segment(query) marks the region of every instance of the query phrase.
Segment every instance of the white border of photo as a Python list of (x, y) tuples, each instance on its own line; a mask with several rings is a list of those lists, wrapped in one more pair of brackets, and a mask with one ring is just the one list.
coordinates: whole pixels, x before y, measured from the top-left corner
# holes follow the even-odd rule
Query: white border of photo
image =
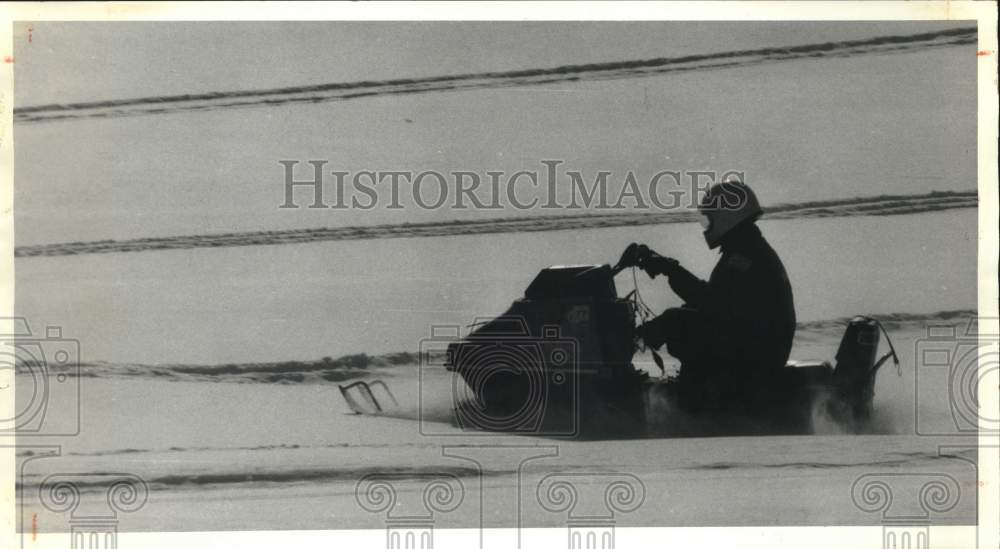
[[(12, 22), (51, 20), (77, 21), (266, 20), (617, 20), (757, 20), (859, 20), (952, 20), (978, 23), (979, 157), (979, 317), (998, 318), (998, 235), (997, 132), (998, 109), (997, 76), (997, 3), (988, 2), (747, 2), (380, 2), (376, 3), (292, 2), (227, 3), (223, 2), (141, 2), (52, 4), (30, 3), (0, 5), (0, 58), (0, 106), (3, 122), (0, 138), (0, 317), (13, 318), (14, 275), (13, 240), (13, 67)], [(883, 526), (852, 527), (616, 528), (615, 545), (625, 548), (678, 546), (762, 547), (881, 547)], [(305, 547), (383, 547), (386, 543), (386, 529), (372, 530), (133, 533), (120, 533), (118, 540), (123, 547), (231, 547), (248, 548), (284, 546)], [(978, 526), (931, 526), (932, 548), (967, 547), (974, 538), (980, 548), (1000, 547), (1000, 473), (1000, 444), (996, 435), (980, 434)], [(14, 475), (14, 448), (0, 447), (4, 481), (0, 486), (4, 547), (19, 547)], [(523, 536), (523, 548), (566, 545), (566, 528), (532, 529)], [(439, 548), (464, 547), (462, 530), (438, 530), (433, 543)], [(26, 548), (66, 547), (67, 534), (39, 534)], [(996, 387), (980, 386), (979, 404), (993, 411), (999, 407)], [(510, 531), (485, 531), (483, 545), (508, 545), (489, 541), (511, 540)], [(999, 333), (994, 319), (991, 326), (980, 326), (981, 333)], [(12, 414), (13, 402), (0, 399), (0, 406)]]

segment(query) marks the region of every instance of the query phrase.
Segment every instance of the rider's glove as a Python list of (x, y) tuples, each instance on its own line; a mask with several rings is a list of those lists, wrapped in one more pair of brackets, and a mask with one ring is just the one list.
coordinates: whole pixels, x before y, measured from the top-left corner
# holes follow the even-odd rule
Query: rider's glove
[(658, 275), (665, 275), (670, 276), (680, 264), (675, 259), (660, 255), (653, 251), (643, 244), (632, 243), (626, 249), (618, 263), (616, 268), (638, 267), (643, 270), (652, 278)]
[(640, 267), (652, 278), (658, 275), (665, 275), (669, 277), (679, 266), (679, 262), (672, 258), (660, 255), (655, 252), (650, 251), (649, 255), (641, 262)]
[(632, 243), (626, 248), (616, 267), (623, 268), (640, 266), (644, 260), (648, 257), (651, 252), (648, 247), (642, 244)]

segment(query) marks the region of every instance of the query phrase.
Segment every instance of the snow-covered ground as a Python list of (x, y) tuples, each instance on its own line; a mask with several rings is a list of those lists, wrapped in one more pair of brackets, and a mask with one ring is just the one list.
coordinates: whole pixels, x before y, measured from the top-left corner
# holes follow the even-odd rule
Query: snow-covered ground
[[(917, 427), (948, 432), (951, 418), (946, 384), (920, 371), (914, 353), (928, 323), (965, 327), (962, 319), (929, 318), (887, 324), (902, 361), (902, 377), (889, 364), (878, 377), (874, 435), (849, 435), (819, 423), (816, 435), (586, 441), (462, 432), (442, 421), (451, 404), (450, 373), (424, 369), (423, 387), (419, 386), (417, 364), (374, 368), (361, 379), (385, 379), (401, 401), (394, 418), (350, 415), (334, 383), (322, 381), (273, 383), (220, 374), (216, 380), (115, 374), (119, 366), (90, 366), (93, 377), (81, 377), (83, 434), (64, 443), (61, 456), (45, 457), (45, 449), (20, 449), (21, 500), (40, 532), (65, 530), (66, 519), (40, 506), (36, 491), (50, 473), (132, 473), (149, 486), (148, 504), (139, 512), (120, 515), (122, 530), (377, 528), (385, 526), (386, 514), (367, 512), (356, 496), (357, 483), (367, 475), (389, 475), (401, 500), (420, 493), (430, 478), (446, 475), (465, 496), (458, 508), (436, 514), (436, 527), (477, 527), (483, 512), (487, 526), (511, 525), (518, 516), (525, 527), (562, 526), (566, 517), (540, 506), (538, 486), (548, 475), (573, 473), (584, 486), (631, 474), (645, 494), (640, 506), (615, 518), (618, 526), (880, 524), (881, 515), (860, 510), (852, 495), (853, 484), (865, 475), (949, 477), (959, 484), (954, 507), (935, 517), (935, 524), (971, 524), (975, 519), (976, 451), (960, 447), (940, 448), (960, 438), (917, 435)], [(832, 358), (842, 327), (833, 324), (800, 330), (796, 353)], [(99, 502), (107, 493), (100, 476), (82, 478), (84, 501)], [(425, 396), (419, 406), (425, 422), (418, 421), (418, 393)]]

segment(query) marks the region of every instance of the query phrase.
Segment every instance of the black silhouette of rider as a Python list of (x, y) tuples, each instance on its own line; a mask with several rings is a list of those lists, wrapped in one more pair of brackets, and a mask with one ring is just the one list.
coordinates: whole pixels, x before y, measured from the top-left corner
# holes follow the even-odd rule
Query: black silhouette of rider
[(753, 191), (740, 181), (728, 181), (712, 186), (699, 206), (706, 241), (710, 249), (721, 248), (721, 257), (707, 282), (696, 277), (673, 259), (659, 254), (640, 244), (631, 244), (623, 255), (621, 264), (636, 265), (652, 276), (667, 275), (671, 289), (686, 302), (682, 307), (669, 309), (638, 329), (647, 345), (656, 348), (666, 344), (668, 352), (682, 362), (678, 380), (687, 393), (689, 407), (740, 405), (749, 411), (761, 411), (778, 385), (778, 377), (790, 354), (796, 321), (791, 285), (781, 260), (762, 235), (755, 222), (763, 212)]

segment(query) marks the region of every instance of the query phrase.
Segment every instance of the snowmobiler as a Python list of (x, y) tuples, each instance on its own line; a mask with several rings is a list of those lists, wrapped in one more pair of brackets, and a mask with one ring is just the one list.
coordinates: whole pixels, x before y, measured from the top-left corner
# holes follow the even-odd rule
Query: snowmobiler
[[(753, 223), (762, 212), (754, 194), (743, 184), (730, 182), (711, 189), (700, 210), (706, 215), (705, 238), (710, 248), (722, 247), (722, 258), (708, 282), (700, 281), (674, 261), (637, 244), (629, 247), (617, 265), (556, 266), (541, 270), (520, 297), (501, 316), (473, 324), (468, 335), (447, 340), (443, 365), (471, 398), (454, 402), (453, 421), (461, 429), (565, 437), (670, 436), (736, 434), (787, 434), (811, 432), (817, 410), (848, 430), (864, 430), (873, 408), (875, 376), (889, 357), (899, 364), (893, 348), (879, 358), (880, 336), (886, 332), (875, 319), (855, 316), (847, 326), (833, 365), (828, 362), (787, 362), (795, 329), (795, 314), (790, 285), (780, 261)], [(685, 307), (670, 309), (655, 319), (636, 289), (620, 297), (614, 275), (628, 268), (645, 270), (650, 276), (666, 275), (672, 288), (687, 302)], [(659, 355), (653, 355), (664, 375), (656, 379), (633, 364), (633, 357), (647, 346), (663, 345), (683, 363), (679, 375), (667, 375)], [(434, 356), (421, 354), (421, 367)]]
[(643, 245), (631, 244), (618, 264), (642, 268), (651, 277), (666, 276), (673, 291), (686, 302), (682, 307), (669, 309), (639, 328), (640, 337), (651, 347), (658, 348), (665, 343), (668, 351), (682, 362), (679, 378), (687, 406), (738, 406), (748, 413), (758, 413), (772, 401), (779, 387), (778, 379), (789, 357), (796, 321), (791, 285), (781, 260), (764, 238), (755, 222), (763, 212), (753, 191), (738, 181), (727, 181), (710, 188), (698, 211), (703, 217), (704, 235), (710, 249), (721, 247), (722, 255), (707, 282), (697, 278), (673, 259), (659, 255)]

